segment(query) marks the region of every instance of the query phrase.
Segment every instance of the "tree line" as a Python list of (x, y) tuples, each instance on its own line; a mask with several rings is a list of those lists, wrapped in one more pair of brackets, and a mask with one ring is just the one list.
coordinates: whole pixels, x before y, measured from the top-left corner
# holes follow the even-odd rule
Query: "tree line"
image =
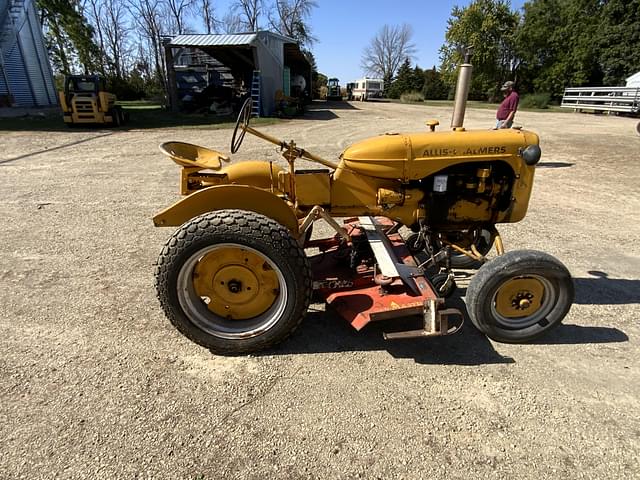
[[(440, 50), (440, 66), (424, 70), (411, 62), (416, 52), (410, 25), (383, 26), (363, 51), (361, 64), (364, 71), (384, 79), (388, 96), (397, 97), (408, 91), (420, 92), (426, 98), (452, 98), (458, 66), (462, 61), (465, 49), (473, 46), (474, 76), (470, 91), (471, 99), (494, 99), (499, 97), (499, 87), (506, 79), (515, 80), (521, 93), (544, 93), (558, 99), (566, 86), (622, 85), (626, 77), (640, 70), (640, 0), (528, 0), (521, 11), (512, 10), (509, 0), (475, 0), (465, 7), (454, 7), (447, 22), (445, 41)], [(106, 77), (122, 98), (132, 98), (163, 93), (165, 89), (165, 71), (163, 39), (180, 33), (234, 33), (270, 29), (299, 41), (315, 69), (315, 60), (311, 52), (315, 39), (312, 33), (311, 14), (318, 5), (317, 0), (231, 0), (223, 13), (217, 0), (36, 0), (54, 69), (58, 73), (97, 73)]]
[(499, 88), (505, 80), (515, 80), (521, 93), (540, 93), (558, 100), (567, 86), (615, 86), (624, 85), (625, 78), (640, 70), (640, 0), (530, 0), (524, 4), (522, 11), (513, 11), (508, 0), (475, 0), (466, 7), (454, 7), (448, 20), (445, 41), (440, 50), (440, 64), (438, 69), (424, 70), (411, 64), (416, 49), (411, 40), (411, 28), (407, 25), (382, 27), (362, 54), (362, 68), (370, 74), (382, 77), (388, 87), (388, 95), (396, 98), (407, 92), (421, 92), (425, 98), (451, 98), (455, 87), (458, 66), (463, 60), (465, 50), (471, 46), (474, 72), (470, 93), (471, 99), (488, 100), (499, 98)]
[(225, 13), (217, 11), (218, 4), (212, 0), (36, 0), (51, 60), (55, 71), (63, 75), (71, 73), (99, 74), (107, 78), (112, 90), (123, 99), (141, 98), (145, 96), (164, 95), (166, 78), (163, 40), (177, 34), (200, 33), (224, 33), (254, 32), (266, 28), (297, 40), (314, 66), (315, 61), (310, 49), (316, 39), (312, 35), (310, 16), (317, 4), (316, 0), (275, 0), (271, 3), (267, 0), (231, 0)]

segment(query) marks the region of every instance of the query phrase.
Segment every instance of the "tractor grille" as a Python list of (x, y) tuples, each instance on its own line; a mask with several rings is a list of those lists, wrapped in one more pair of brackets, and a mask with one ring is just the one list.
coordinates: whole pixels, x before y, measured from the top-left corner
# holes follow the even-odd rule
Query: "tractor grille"
[(90, 100), (76, 100), (75, 103), (75, 108), (78, 113), (93, 113), (94, 111), (94, 106), (92, 101)]

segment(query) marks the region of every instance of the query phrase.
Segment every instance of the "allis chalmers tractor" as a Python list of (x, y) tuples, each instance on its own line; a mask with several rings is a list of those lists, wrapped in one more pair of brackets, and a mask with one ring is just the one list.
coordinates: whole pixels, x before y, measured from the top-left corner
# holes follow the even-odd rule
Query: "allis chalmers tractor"
[[(505, 251), (495, 224), (521, 221), (527, 211), (536, 165), (541, 155), (538, 135), (526, 130), (467, 131), (460, 125), (447, 132), (435, 132), (437, 121), (429, 121), (427, 132), (385, 134), (349, 146), (335, 163), (319, 157), (294, 144), (267, 135), (250, 126), (251, 100), (241, 109), (232, 137), (231, 153), (237, 152), (247, 132), (279, 147), (289, 167), (285, 169), (268, 161), (248, 161), (222, 166), (230, 159), (217, 151), (181, 142), (166, 142), (160, 149), (181, 166), (181, 193), (186, 197), (154, 216), (155, 226), (179, 226), (158, 257), (155, 274), (157, 294), (165, 314), (178, 330), (195, 342), (219, 354), (247, 353), (270, 347), (288, 337), (304, 318), (314, 293), (360, 331), (368, 322), (420, 315), (420, 329), (385, 333), (386, 339), (443, 336), (459, 331), (464, 314), (443, 304), (455, 287), (453, 268), (478, 269), (465, 292), (468, 315), (474, 326), (494, 340), (513, 343), (531, 341), (559, 324), (571, 308), (574, 284), (566, 267), (551, 255), (533, 250)], [(322, 218), (336, 233), (328, 238), (311, 239), (312, 224)], [(299, 170), (294, 167), (298, 157), (320, 164), (323, 168)], [(487, 261), (485, 256), (495, 246), (497, 256)]]

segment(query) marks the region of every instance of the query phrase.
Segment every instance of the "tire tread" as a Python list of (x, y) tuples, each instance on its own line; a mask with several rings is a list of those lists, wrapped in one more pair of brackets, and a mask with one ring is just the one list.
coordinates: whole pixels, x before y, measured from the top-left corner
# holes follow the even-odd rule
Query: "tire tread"
[[(289, 337), (300, 324), (311, 301), (312, 283), (310, 263), (304, 251), (286, 228), (274, 220), (257, 213), (243, 210), (219, 210), (200, 215), (183, 224), (167, 241), (156, 262), (154, 272), (154, 281), (157, 297), (163, 310), (170, 321), (181, 333), (191, 340), (220, 354), (233, 354), (246, 353), (269, 348)], [(282, 256), (291, 260), (297, 284), (300, 288), (303, 301), (296, 306), (291, 324), (284, 330), (276, 335), (263, 335), (252, 337), (250, 342), (218, 339), (212, 342), (207, 342), (185, 322), (186, 317), (181, 311), (177, 313), (172, 301), (172, 287), (169, 280), (180, 260), (190, 246), (206, 241), (214, 230), (216, 236), (227, 236), (246, 239), (251, 236), (259, 243), (264, 244), (270, 251), (283, 252)]]

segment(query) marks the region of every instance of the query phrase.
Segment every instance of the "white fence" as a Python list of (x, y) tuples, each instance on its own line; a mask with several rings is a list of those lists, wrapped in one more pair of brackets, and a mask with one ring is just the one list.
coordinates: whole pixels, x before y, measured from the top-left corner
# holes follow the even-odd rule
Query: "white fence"
[(562, 100), (561, 107), (567, 108), (571, 108), (577, 111), (586, 110), (621, 113), (638, 114), (640, 110), (640, 88), (618, 87), (582, 87), (580, 88), (566, 88)]

